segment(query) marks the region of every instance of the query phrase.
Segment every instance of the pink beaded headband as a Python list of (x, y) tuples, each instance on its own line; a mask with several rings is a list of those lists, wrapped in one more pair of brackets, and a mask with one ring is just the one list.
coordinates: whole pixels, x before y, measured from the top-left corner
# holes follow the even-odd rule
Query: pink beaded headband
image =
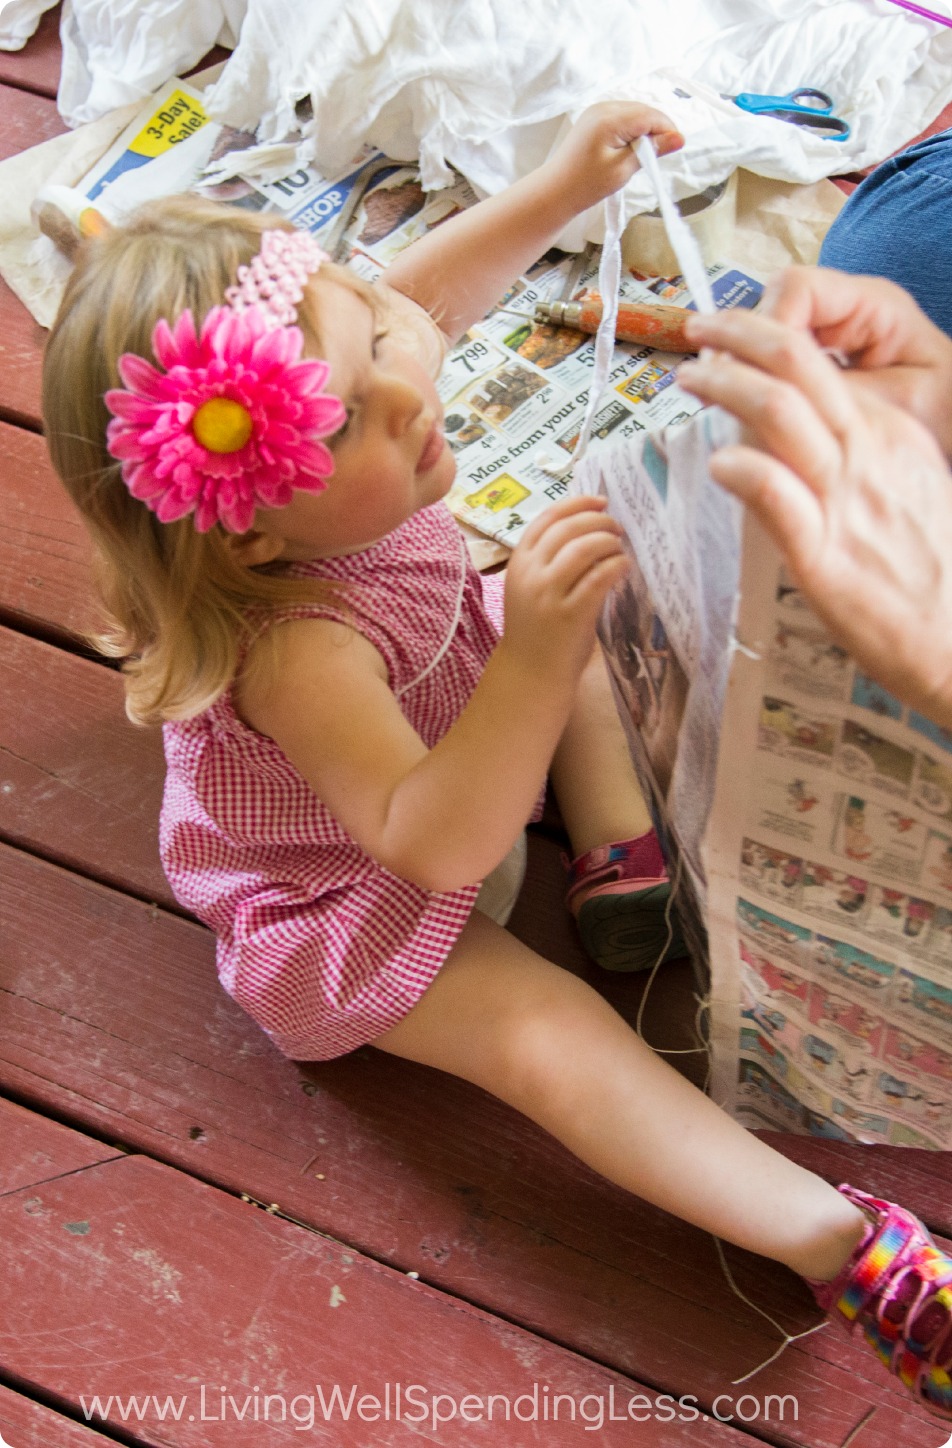
[(294, 325), (308, 279), (329, 257), (308, 232), (273, 229), (263, 233), (260, 250), (250, 263), (238, 267), (236, 283), (226, 289), (225, 301), (235, 311), (244, 311), (253, 306), (261, 308), (272, 327)]
[(112, 416), (107, 428), (107, 449), (119, 462), (127, 488), (165, 523), (195, 513), (195, 528), (202, 533), (219, 521), (226, 530), (239, 534), (251, 529), (256, 507), (286, 507), (295, 489), (320, 493), (334, 469), (333, 456), (321, 440), (338, 430), (347, 416), (341, 399), (323, 391), (330, 369), (322, 359), (300, 360), (305, 338), (295, 321), (308, 279), (328, 257), (307, 232), (272, 229), (263, 233), (260, 251), (225, 292), (226, 304), (209, 310), (198, 335), (190, 309), (186, 309), (172, 327), (162, 318), (153, 330), (152, 350), (164, 373), (134, 353), (122, 354), (117, 367), (126, 388), (107, 391), (104, 401)]

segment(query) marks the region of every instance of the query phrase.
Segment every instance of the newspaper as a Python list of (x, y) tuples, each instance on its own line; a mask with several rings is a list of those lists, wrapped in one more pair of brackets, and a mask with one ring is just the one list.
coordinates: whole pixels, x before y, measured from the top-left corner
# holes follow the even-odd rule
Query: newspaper
[(692, 943), (703, 962), (705, 927), (709, 946), (712, 1095), (744, 1124), (854, 1141), (952, 1149), (952, 735), (903, 705), (866, 676), (830, 636), (785, 574), (779, 552), (756, 523), (708, 479), (706, 460), (712, 448), (737, 436), (729, 418), (709, 410), (689, 424), (583, 460), (576, 481), (609, 497), (612, 512), (626, 524), (633, 564), (631, 579), (607, 606), (601, 629), (640, 772), (668, 835)]
[[(150, 99), (76, 188), (110, 221), (121, 221), (145, 200), (188, 191), (257, 212), (274, 212), (322, 240), (340, 241), (341, 255), (367, 276), (376, 277), (409, 243), (476, 198), (464, 182), (428, 197), (421, 189), (417, 169), (388, 159), (371, 147), (364, 147), (341, 173), (326, 177), (312, 167), (302, 167), (276, 180), (264, 181), (237, 173), (222, 180), (210, 179), (217, 170), (233, 168), (239, 155), (255, 143), (255, 135), (214, 122), (205, 109), (202, 90), (176, 77)], [(359, 196), (361, 203), (339, 239), (334, 235), (344, 214)]]
[[(459, 518), (486, 535), (513, 547), (532, 518), (567, 491), (569, 466), (585, 412), (594, 361), (594, 340), (582, 333), (532, 321), (537, 302), (580, 298), (597, 289), (597, 255), (583, 270), (565, 297), (573, 261), (558, 254), (545, 260), (512, 288), (485, 320), (474, 326), (449, 355), (439, 383), (448, 441), (456, 454), (457, 477), (447, 502)], [(609, 382), (594, 421), (591, 448), (626, 442), (669, 425), (686, 422), (701, 406), (677, 385), (676, 369), (683, 356), (620, 342), (616, 347)], [(763, 293), (762, 283), (729, 263), (712, 268), (712, 285), (719, 306), (753, 307)], [(688, 306), (690, 299), (681, 278), (643, 279), (629, 273), (622, 279), (621, 296), (627, 300)]]
[(708, 482), (705, 459), (715, 440), (711, 430), (718, 415), (704, 411), (686, 425), (670, 425), (656, 433), (587, 453), (574, 472), (577, 489), (607, 496), (611, 513), (624, 524), (631, 568), (626, 579), (610, 596), (599, 627), (635, 764), (669, 858), (683, 930), (704, 992), (707, 984), (707, 886), (702, 847), (715, 789), (719, 730), (730, 663), (729, 645), (739, 584), (739, 508), (733, 499)]

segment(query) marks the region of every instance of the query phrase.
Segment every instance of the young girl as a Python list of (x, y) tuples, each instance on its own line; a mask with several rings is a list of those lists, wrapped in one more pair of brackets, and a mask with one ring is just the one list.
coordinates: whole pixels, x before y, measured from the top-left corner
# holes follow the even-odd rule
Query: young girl
[(456, 340), (582, 211), (623, 185), (637, 167), (631, 143), (650, 132), (662, 153), (682, 144), (667, 118), (638, 104), (612, 103), (588, 110), (553, 157), (523, 181), (439, 228), (405, 252), (375, 289), (328, 263), (311, 239), (240, 211), (183, 200), (147, 207), (126, 226), (88, 245), (69, 287), (46, 353), (43, 412), (54, 463), (94, 533), (112, 630), (102, 646), (125, 658), (129, 713), (138, 721), (164, 720), (168, 774), (161, 828), (162, 857), (178, 898), (217, 932), (222, 983), (290, 1057), (326, 1060), (366, 1043), (465, 1077), (519, 1108), (613, 1181), (722, 1238), (785, 1263), (809, 1279), (821, 1306), (861, 1325), (878, 1354), (934, 1409), (952, 1415), (952, 1267), (913, 1216), (845, 1186), (838, 1190), (767, 1148), (655, 1055), (591, 987), (525, 948), (502, 927), (521, 879), (521, 839), (550, 769), (576, 855), (569, 894), (595, 953), (612, 964), (654, 956), (666, 876), (594, 643), (597, 614), (626, 567), (618, 528), (595, 498), (566, 498), (529, 526), (506, 571), (504, 623), (499, 585), (474, 573), (443, 499), (455, 474), (433, 378), (445, 340)]

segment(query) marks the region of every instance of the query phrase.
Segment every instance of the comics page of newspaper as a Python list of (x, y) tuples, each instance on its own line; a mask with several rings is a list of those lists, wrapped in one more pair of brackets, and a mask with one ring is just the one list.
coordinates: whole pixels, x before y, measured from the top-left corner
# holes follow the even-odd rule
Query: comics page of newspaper
[(778, 552), (752, 520), (746, 520), (738, 637), (752, 652), (735, 651), (722, 723), (718, 783), (705, 854), (708, 869), (715, 1097), (746, 1124), (862, 1141), (941, 1149), (952, 1148), (952, 735), (905, 707), (864, 675), (827, 633), (783, 571)]
[[(577, 484), (608, 496), (611, 512), (625, 524), (632, 565), (630, 577), (607, 604), (601, 631), (636, 764), (672, 853), (676, 894), (704, 994), (709, 994), (713, 1097), (745, 1124), (859, 1141), (940, 1149), (952, 1148), (952, 735), (907, 709), (865, 675), (828, 635), (786, 576), (776, 547), (709, 478), (706, 461), (712, 448), (738, 439), (734, 422), (712, 409), (677, 427), (587, 456), (575, 471)], [(710, 990), (701, 967), (709, 957)]]

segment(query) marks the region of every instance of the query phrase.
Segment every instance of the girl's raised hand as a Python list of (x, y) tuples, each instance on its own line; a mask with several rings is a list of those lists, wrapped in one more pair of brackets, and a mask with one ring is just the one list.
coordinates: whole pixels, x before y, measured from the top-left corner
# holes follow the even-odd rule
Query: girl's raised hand
[(576, 496), (559, 500), (530, 524), (515, 550), (507, 568), (505, 595), (505, 624), (503, 645), (508, 652), (519, 652), (529, 688), (534, 676), (549, 683), (560, 680), (574, 685), (592, 651), (598, 617), (607, 594), (625, 574), (629, 563), (622, 544), (623, 527), (607, 514), (605, 498)]
[(750, 313), (722, 313), (690, 320), (691, 339), (717, 351), (680, 368), (679, 380), (687, 391), (734, 414), (744, 426), (743, 444), (714, 452), (710, 464), (711, 475), (752, 509), (782, 550), (792, 576), (836, 638), (873, 678), (941, 725), (952, 726), (952, 475), (935, 439), (914, 417), (854, 385), (807, 333)]
[(543, 169), (551, 168), (552, 184), (560, 188), (569, 204), (571, 214), (578, 214), (620, 189), (640, 167), (633, 145), (642, 135), (652, 135), (659, 156), (678, 150), (684, 145), (684, 137), (666, 115), (650, 106), (630, 101), (611, 101), (594, 105), (584, 112)]
[(629, 102), (609, 102), (588, 109), (545, 163), (502, 191), (450, 218), (400, 254), (385, 274), (386, 282), (430, 313), (449, 342), (454, 344), (474, 321), (484, 317), (510, 285), (548, 249), (577, 216), (623, 186), (639, 165), (631, 142), (650, 133), (660, 154), (680, 147), (684, 140), (667, 117), (649, 107)]

